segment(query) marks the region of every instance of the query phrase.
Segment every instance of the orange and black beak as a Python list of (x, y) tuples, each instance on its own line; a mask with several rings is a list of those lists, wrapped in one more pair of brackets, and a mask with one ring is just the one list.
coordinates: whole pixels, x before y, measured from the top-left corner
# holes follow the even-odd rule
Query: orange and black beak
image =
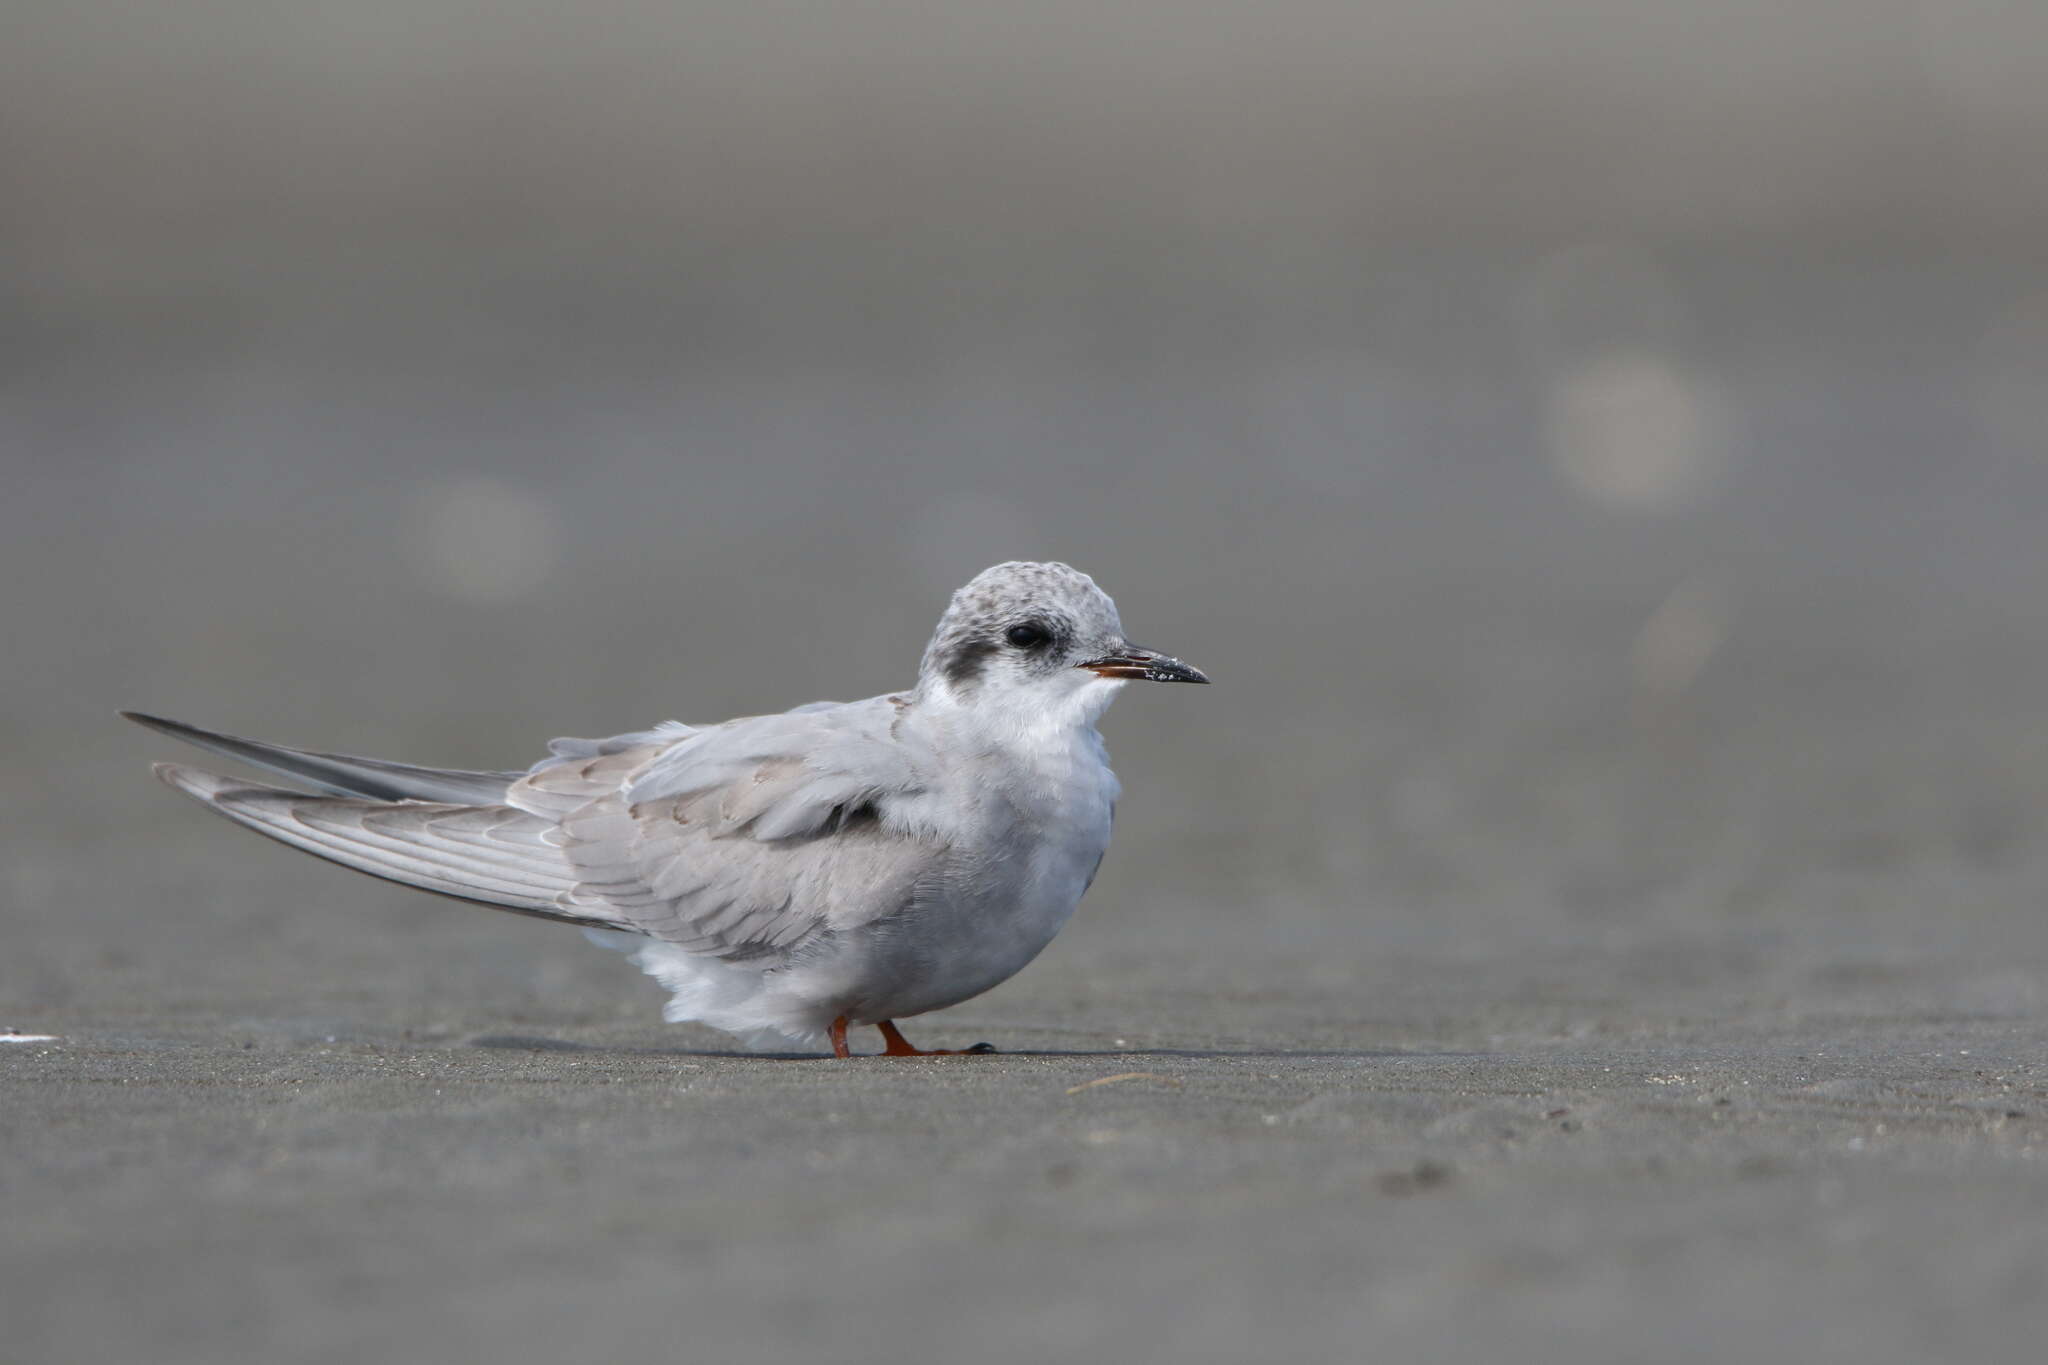
[(1175, 658), (1125, 642), (1120, 648), (1106, 655), (1075, 665), (1106, 678), (1116, 679), (1207, 684), (1211, 681), (1199, 670)]

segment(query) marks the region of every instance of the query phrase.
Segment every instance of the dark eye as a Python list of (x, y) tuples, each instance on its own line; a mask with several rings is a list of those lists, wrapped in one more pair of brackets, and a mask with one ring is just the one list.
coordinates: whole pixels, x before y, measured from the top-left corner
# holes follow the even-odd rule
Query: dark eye
[(1034, 622), (1029, 622), (1010, 627), (1004, 635), (1011, 645), (1021, 649), (1033, 649), (1043, 645), (1051, 639), (1050, 632), (1041, 624)]

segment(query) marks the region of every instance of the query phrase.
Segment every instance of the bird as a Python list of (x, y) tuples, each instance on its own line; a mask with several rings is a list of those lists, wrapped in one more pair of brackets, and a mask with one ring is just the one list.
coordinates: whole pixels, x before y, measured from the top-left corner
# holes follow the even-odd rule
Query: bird
[(891, 1058), (960, 1055), (912, 1046), (894, 1021), (954, 1006), (1007, 980), (1033, 960), (1072, 917), (1107, 852), (1119, 789), (1097, 722), (1126, 681), (1209, 683), (1200, 669), (1127, 638), (1114, 602), (1089, 576), (1063, 563), (1010, 561), (984, 570), (950, 597), (909, 689), (852, 702), (823, 702), (701, 726), (672, 721), (603, 739), (559, 738), (526, 770), (460, 771), (291, 748), (126, 710), (127, 720), (293, 781), (289, 788), (173, 764), (154, 765), (165, 783), (255, 832), (355, 870), (447, 897), (578, 926), (597, 943), (623, 952), (669, 991), (665, 1019), (711, 1025), (757, 1051), (814, 1051), (850, 1058), (849, 1028), (873, 1025)]

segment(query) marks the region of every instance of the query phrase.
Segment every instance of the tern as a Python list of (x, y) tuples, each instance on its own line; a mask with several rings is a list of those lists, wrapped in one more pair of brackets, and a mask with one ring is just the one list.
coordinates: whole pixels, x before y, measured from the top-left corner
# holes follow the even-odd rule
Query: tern
[(945, 1008), (986, 992), (1028, 965), (1071, 918), (1106, 854), (1119, 787), (1096, 723), (1126, 681), (1208, 683), (1195, 667), (1129, 640), (1113, 602), (1087, 575), (1061, 563), (1008, 562), (987, 569), (955, 593), (925, 649), (914, 688), (850, 703), (822, 702), (702, 727), (673, 722), (605, 739), (559, 739), (526, 771), (449, 770), (282, 747), (132, 711), (121, 714), (150, 728), (295, 781), (300, 791), (164, 763), (154, 769), (165, 782), (239, 824), (330, 861), (424, 891), (580, 926), (596, 941), (623, 951), (670, 992), (665, 1018), (709, 1024), (758, 1049), (819, 1047), (848, 1059), (850, 1026), (877, 1027), (889, 1056), (942, 1056), (910, 1045), (893, 1021)]

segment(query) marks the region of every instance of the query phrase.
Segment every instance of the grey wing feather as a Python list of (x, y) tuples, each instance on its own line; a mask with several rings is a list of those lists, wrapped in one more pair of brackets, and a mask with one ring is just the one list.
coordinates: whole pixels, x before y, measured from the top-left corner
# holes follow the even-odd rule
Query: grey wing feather
[(171, 719), (124, 710), (123, 718), (199, 747), (293, 779), (322, 792), (343, 796), (361, 796), (385, 801), (422, 800), (461, 804), (501, 804), (509, 785), (523, 775), (518, 772), (483, 772), (428, 768), (376, 759), (298, 749), (211, 731)]
[(606, 756), (660, 742), (672, 741), (696, 733), (698, 729), (675, 721), (669, 721), (648, 730), (601, 738), (560, 737), (549, 741), (550, 756), (535, 763), (527, 771), (531, 773), (567, 760)]
[(544, 759), (522, 774), (444, 771), (284, 748), (137, 715), (138, 722), (297, 779), (336, 795), (314, 796), (163, 764), (164, 780), (247, 827), (345, 866), (440, 894), (590, 926), (640, 932), (710, 956), (743, 957), (790, 947), (821, 931), (845, 930), (914, 902), (944, 853), (933, 844), (883, 829), (876, 803), (917, 791), (925, 781), (912, 755), (892, 736), (896, 707), (880, 698), (841, 706), (816, 706), (699, 729), (674, 723), (608, 739), (557, 739)]
[(506, 795), (509, 804), (559, 822), (558, 843), (582, 878), (572, 904), (600, 903), (646, 933), (698, 952), (728, 957), (789, 946), (822, 928), (845, 928), (900, 908), (914, 898), (939, 851), (881, 828), (872, 808), (879, 799), (916, 790), (921, 781), (913, 762), (887, 732), (895, 710), (885, 702), (750, 718), (641, 745), (541, 764)]
[(431, 892), (501, 908), (595, 927), (630, 928), (620, 917), (590, 906), (572, 904), (577, 878), (558, 849), (546, 839), (550, 822), (514, 808), (313, 796), (162, 763), (155, 770), (164, 781), (241, 824), (284, 843), (363, 872)]
[(917, 791), (925, 781), (908, 748), (894, 740), (891, 730), (897, 711), (885, 698), (824, 709), (820, 704), (781, 714), (754, 717), (698, 732), (660, 752), (633, 780), (626, 797), (636, 803), (719, 792), (717, 834), (747, 833), (756, 839), (779, 840), (815, 835), (853, 811), (884, 797)]

